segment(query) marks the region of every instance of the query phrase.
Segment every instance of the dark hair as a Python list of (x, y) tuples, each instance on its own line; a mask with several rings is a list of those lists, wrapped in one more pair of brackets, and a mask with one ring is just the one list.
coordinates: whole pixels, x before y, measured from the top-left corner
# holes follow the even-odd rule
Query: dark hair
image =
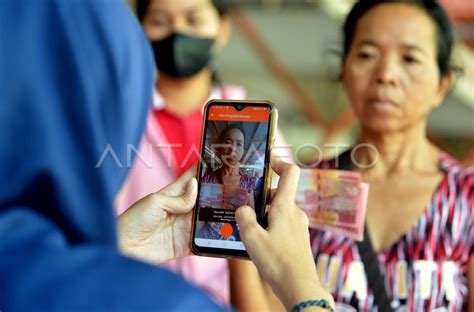
[(241, 131), (244, 137), (244, 143), (246, 142), (246, 138), (244, 130), (239, 124), (234, 123), (226, 126), (220, 133), (218, 137), (218, 143), (222, 143), (224, 137), (227, 133), (228, 132), (233, 129), (237, 129)]
[(404, 3), (416, 6), (422, 9), (431, 19), (437, 27), (437, 62), (441, 77), (445, 76), (451, 72), (450, 60), (453, 43), (453, 34), (450, 21), (443, 7), (435, 0), (359, 0), (354, 6), (347, 17), (344, 26), (344, 42), (343, 59), (344, 61), (351, 47), (357, 24), (361, 17), (374, 7), (380, 4), (387, 3)]
[[(147, 10), (151, 0), (136, 0), (136, 13), (139, 20), (142, 21), (145, 15), (146, 11)], [(211, 0), (211, 2), (216, 9), (220, 17), (221, 17), (225, 16), (228, 12), (228, 7), (225, 0)]]

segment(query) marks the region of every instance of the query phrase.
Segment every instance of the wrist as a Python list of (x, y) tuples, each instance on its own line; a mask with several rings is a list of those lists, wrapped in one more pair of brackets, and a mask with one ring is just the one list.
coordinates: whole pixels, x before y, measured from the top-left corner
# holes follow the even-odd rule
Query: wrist
[(304, 312), (308, 312), (312, 311), (317, 312), (322, 311), (326, 311), (335, 312), (334, 305), (335, 304), (330, 304), (328, 300), (322, 299), (319, 299), (315, 300), (306, 300), (301, 302), (293, 307), (290, 311), (293, 312), (300, 312), (304, 310)]
[[(319, 283), (315, 283), (307, 284), (305, 285), (301, 285), (300, 287), (296, 287), (289, 293), (283, 298), (285, 298), (283, 302), (287, 310), (290, 311), (296, 306), (301, 303), (305, 301), (314, 300), (323, 300), (327, 301), (330, 306), (334, 308), (334, 300), (331, 294)], [(314, 306), (311, 306), (304, 309), (304, 311), (326, 311), (328, 310), (323, 308)]]

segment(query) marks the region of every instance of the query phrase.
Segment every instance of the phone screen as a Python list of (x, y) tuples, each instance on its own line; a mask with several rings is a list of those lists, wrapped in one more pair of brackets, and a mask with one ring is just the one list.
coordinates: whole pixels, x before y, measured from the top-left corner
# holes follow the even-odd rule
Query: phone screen
[(194, 219), (193, 248), (203, 253), (213, 254), (246, 256), (245, 248), (241, 240), (239, 228), (235, 220), (235, 211), (239, 206), (248, 205), (255, 209), (257, 216), (264, 215), (266, 180), (269, 159), (269, 137), (271, 129), (271, 122), (272, 106), (265, 104), (248, 104), (243, 105), (238, 103), (228, 104), (224, 103), (211, 104), (206, 107), (206, 118), (204, 128), (201, 165), (198, 175), (199, 187), (199, 194)]

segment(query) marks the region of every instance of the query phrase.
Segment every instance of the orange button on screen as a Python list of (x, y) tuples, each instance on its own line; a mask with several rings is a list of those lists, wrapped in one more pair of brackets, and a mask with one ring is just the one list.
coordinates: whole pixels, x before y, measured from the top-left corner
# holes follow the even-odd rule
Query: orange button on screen
[(220, 230), (220, 233), (222, 237), (226, 238), (232, 235), (233, 231), (233, 227), (230, 224), (226, 223), (224, 224), (223, 224)]

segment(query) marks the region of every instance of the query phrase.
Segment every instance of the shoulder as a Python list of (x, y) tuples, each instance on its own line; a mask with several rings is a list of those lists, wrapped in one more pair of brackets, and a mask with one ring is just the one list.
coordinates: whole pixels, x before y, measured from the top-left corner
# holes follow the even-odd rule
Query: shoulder
[(214, 172), (208, 169), (207, 169), (204, 175), (202, 176), (201, 181), (203, 183), (219, 183), (219, 178), (217, 172)]
[(249, 182), (253, 182), (258, 180), (258, 177), (254, 176), (252, 176), (248, 174), (244, 171), (240, 171), (241, 179), (241, 181)]
[(448, 178), (447, 183), (451, 188), (455, 188), (462, 192), (463, 192), (464, 196), (473, 197), (474, 191), (474, 168), (471, 167), (467, 167), (451, 156), (447, 153), (443, 152), (441, 156), (441, 167), (444, 172), (445, 170), (446, 177)]
[(448, 154), (443, 152), (441, 158), (441, 169), (445, 172), (445, 176), (434, 195), (435, 213), (439, 213), (440, 220), (446, 220), (453, 235), (459, 242), (470, 241), (470, 244), (474, 244), (474, 169), (465, 166)]
[(240, 181), (241, 186), (243, 186), (249, 191), (256, 189), (258, 187), (259, 183), (262, 180), (258, 177), (249, 175), (246, 173), (242, 171), (240, 172), (241, 176)]

